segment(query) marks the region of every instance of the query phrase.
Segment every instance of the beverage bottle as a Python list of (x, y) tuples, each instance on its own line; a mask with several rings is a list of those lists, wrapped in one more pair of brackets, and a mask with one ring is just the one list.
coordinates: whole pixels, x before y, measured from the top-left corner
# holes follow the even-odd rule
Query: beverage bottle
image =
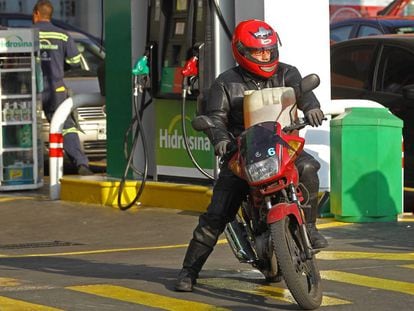
[(31, 112), (29, 108), (30, 102), (22, 102), (21, 107), (22, 105), (22, 120), (25, 121), (30, 121), (31, 119)]
[(22, 110), (17, 102), (14, 102), (13, 105), (13, 117), (14, 121), (21, 121), (22, 119)]
[(9, 112), (10, 108), (9, 107), (9, 103), (7, 102), (5, 102), (4, 105), (2, 112), (2, 118), (3, 122), (7, 122), (9, 117)]

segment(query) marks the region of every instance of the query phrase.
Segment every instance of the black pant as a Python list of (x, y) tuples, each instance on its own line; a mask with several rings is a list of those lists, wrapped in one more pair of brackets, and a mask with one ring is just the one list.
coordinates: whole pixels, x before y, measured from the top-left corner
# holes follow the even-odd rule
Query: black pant
[[(223, 232), (227, 223), (232, 221), (235, 217), (242, 201), (249, 192), (249, 187), (247, 182), (237, 177), (225, 166), (221, 171), (213, 190), (212, 200), (206, 211), (199, 218), (199, 223), (193, 233), (193, 237), (184, 259), (183, 268), (188, 270), (196, 276), (204, 264), (216, 243), (219, 237)], [(305, 209), (305, 216), (308, 223), (315, 222), (317, 215), (317, 198), (319, 187), (319, 181), (317, 173), (320, 167), (319, 162), (311, 155), (303, 151), (296, 160), (296, 164), (299, 174), (299, 180), (306, 187), (309, 192), (309, 202), (311, 208)]]

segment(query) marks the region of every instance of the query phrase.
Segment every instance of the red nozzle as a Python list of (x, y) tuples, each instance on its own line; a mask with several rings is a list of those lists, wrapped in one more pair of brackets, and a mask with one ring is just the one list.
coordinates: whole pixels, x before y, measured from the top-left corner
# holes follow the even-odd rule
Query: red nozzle
[(187, 61), (183, 68), (181, 72), (184, 77), (195, 76), (199, 75), (198, 74), (198, 58), (195, 56), (193, 56)]

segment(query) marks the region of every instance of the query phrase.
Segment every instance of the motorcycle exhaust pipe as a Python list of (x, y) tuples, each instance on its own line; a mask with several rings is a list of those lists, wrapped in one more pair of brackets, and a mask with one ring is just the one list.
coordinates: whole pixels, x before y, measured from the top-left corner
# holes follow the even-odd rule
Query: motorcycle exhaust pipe
[(234, 254), (239, 261), (243, 263), (252, 263), (258, 259), (248, 240), (247, 239), (246, 232), (244, 228), (244, 224), (236, 220), (234, 220), (226, 225), (226, 227), (224, 231), (226, 238), (229, 243), (232, 250)]

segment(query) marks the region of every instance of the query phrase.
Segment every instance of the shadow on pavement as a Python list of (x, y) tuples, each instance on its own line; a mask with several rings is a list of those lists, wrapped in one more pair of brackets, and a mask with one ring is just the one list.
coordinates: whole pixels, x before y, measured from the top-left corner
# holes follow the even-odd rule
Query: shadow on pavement
[[(48, 257), (37, 257), (36, 259), (32, 258), (0, 258), (0, 265), (15, 268), (51, 274), (56, 274), (62, 276), (75, 276), (79, 277), (118, 280), (138, 280), (153, 283), (158, 283), (164, 286), (168, 290), (173, 292), (180, 296), (192, 295), (188, 293), (179, 293), (174, 291), (174, 284), (179, 271), (178, 269), (163, 268), (150, 266), (141, 264), (133, 265), (122, 263), (117, 264), (98, 262), (76, 258)], [(215, 299), (221, 299), (234, 301), (235, 305), (245, 303), (267, 308), (276, 308), (279, 310), (297, 310), (297, 306), (285, 303), (281, 304), (276, 301), (270, 301), (262, 295), (257, 295), (238, 290), (208, 285), (215, 282), (213, 278), (218, 278), (217, 283), (223, 277), (222, 272), (206, 270), (201, 272), (200, 279), (200, 283), (194, 289), (194, 293)], [(255, 287), (251, 284), (264, 285), (269, 285), (269, 283), (265, 283), (264, 279), (255, 279), (238, 277), (239, 273), (234, 271), (229, 276), (229, 270), (225, 274), (226, 280), (230, 282), (242, 281), (250, 283), (249, 288)], [(202, 278), (208, 278), (207, 284), (202, 284)], [(94, 280), (88, 280), (88, 284), (93, 284)], [(102, 283), (102, 279), (97, 282)], [(238, 310), (244, 310), (239, 307)]]

